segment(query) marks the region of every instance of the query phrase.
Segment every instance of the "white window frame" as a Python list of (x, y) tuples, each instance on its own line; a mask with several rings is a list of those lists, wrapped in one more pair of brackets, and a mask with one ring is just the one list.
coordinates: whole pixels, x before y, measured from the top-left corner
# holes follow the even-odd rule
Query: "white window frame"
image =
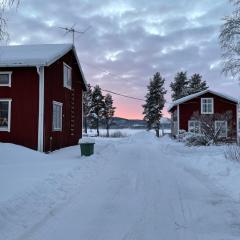
[(219, 135), (219, 137), (226, 138), (227, 138), (228, 134), (228, 122), (224, 120), (216, 120), (215, 123), (215, 127), (214, 125), (215, 129), (215, 133), (216, 135), (217, 127), (217, 123), (221, 122), (219, 123), (225, 123), (226, 133), (226, 135), (225, 136)]
[(11, 71), (2, 71), (1, 70), (0, 75), (6, 75), (7, 73), (8, 76), (8, 80), (9, 78), (8, 84), (1, 84), (0, 82), (0, 87), (11, 87), (11, 83), (12, 73)]
[[(63, 119), (62, 114), (63, 110), (62, 112), (63, 103), (55, 101), (53, 101), (53, 105), (51, 106), (53, 106), (52, 111), (52, 130), (55, 131), (62, 131), (62, 117)], [(60, 127), (58, 128), (54, 127), (54, 105), (60, 106), (61, 111), (60, 112)]]
[[(63, 79), (64, 87), (65, 87), (71, 90), (72, 88), (72, 69), (69, 65), (64, 62), (63, 65)], [(65, 79), (65, 73), (64, 75), (65, 71), (65, 69), (66, 67), (69, 71), (70, 69), (71, 77), (71, 85), (68, 85), (68, 79)]]
[[(212, 98), (201, 98), (201, 114), (213, 114), (214, 112), (214, 99)], [(203, 107), (204, 103), (202, 102), (205, 100), (211, 100), (212, 106), (212, 111), (210, 112), (205, 112), (203, 111)]]
[(0, 127), (0, 131), (6, 132), (10, 132), (11, 126), (11, 107), (12, 99), (0, 99), (0, 102), (8, 102), (8, 126), (6, 127)]
[[(193, 134), (201, 133), (201, 128), (200, 121), (196, 120), (189, 120), (188, 123), (188, 132), (195, 133)], [(191, 132), (190, 130), (191, 126), (190, 128), (190, 123), (194, 122), (192, 123), (194, 123), (194, 129), (196, 129), (196, 125), (195, 127), (197, 121), (199, 125), (199, 131), (197, 132), (193, 131), (195, 132)]]

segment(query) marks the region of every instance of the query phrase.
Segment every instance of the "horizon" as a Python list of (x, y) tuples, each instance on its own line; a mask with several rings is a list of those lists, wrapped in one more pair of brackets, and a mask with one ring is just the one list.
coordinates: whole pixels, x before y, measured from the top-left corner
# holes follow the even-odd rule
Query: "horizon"
[[(87, 82), (93, 85), (98, 85), (102, 88), (139, 98), (145, 98), (146, 90), (150, 78), (158, 71), (166, 80), (165, 86), (167, 90), (166, 98), (167, 103), (163, 111), (164, 116), (168, 117), (167, 107), (171, 101), (169, 85), (178, 71), (188, 71), (188, 77), (195, 73), (200, 73), (211, 89), (227, 93), (234, 97), (239, 97), (239, 84), (235, 79), (221, 75), (221, 51), (218, 39), (220, 27), (223, 22), (223, 17), (231, 13), (232, 6), (227, 0), (214, 1), (204, 0), (200, 2), (192, 1), (180, 1), (172, 0), (167, 3), (163, 1), (138, 1), (134, 0), (117, 2), (96, 0), (89, 2), (82, 2), (75, 0), (69, 1), (68, 8), (65, 8), (66, 2), (53, 1), (45, 6), (40, 0), (20, 2), (17, 10), (13, 8), (6, 11), (6, 15), (8, 19), (8, 29), (10, 37), (9, 45), (52, 43), (73, 43), (71, 34), (66, 35), (60, 27), (69, 27), (73, 26), (80, 31), (88, 30), (83, 34), (75, 34), (75, 45)], [(143, 102), (114, 95), (113, 94), (114, 104), (117, 108), (115, 115), (130, 119), (142, 119)], [(54, 14), (57, 10), (58, 15)]]

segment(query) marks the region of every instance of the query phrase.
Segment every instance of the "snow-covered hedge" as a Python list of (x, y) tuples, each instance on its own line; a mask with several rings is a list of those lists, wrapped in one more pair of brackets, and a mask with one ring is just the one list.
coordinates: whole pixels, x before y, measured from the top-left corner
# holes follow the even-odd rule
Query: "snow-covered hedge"
[(197, 134), (189, 132), (187, 132), (184, 130), (180, 130), (180, 132), (177, 136), (178, 141), (183, 142), (188, 146), (203, 146), (210, 145), (210, 144), (206, 137), (202, 134)]

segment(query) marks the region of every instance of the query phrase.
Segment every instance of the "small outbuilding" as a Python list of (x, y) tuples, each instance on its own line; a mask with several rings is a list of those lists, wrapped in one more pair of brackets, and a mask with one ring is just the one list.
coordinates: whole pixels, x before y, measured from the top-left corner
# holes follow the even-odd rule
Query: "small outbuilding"
[[(238, 115), (238, 100), (230, 96), (208, 89), (203, 91), (193, 94), (187, 96), (179, 99), (175, 101), (169, 106), (168, 110), (171, 114), (171, 126), (172, 136), (178, 135), (181, 130), (196, 133), (201, 133), (201, 124), (195, 116), (198, 115), (198, 116), (209, 115), (215, 116), (214, 121), (216, 131), (221, 124), (221, 130), (220, 137), (235, 141), (238, 139), (239, 126)], [(223, 116), (227, 114), (232, 117), (224, 118), (218, 116)]]
[(82, 95), (86, 88), (86, 83), (75, 48), (72, 44), (43, 44), (39, 45), (0, 46), (0, 142), (7, 142), (22, 145), (42, 152), (46, 152), (68, 146), (77, 144), (82, 135)]

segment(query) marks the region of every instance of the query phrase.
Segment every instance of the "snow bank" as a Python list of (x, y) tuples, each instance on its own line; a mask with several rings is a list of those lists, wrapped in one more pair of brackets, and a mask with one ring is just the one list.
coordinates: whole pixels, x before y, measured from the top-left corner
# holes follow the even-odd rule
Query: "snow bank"
[(170, 152), (172, 152), (173, 157), (172, 160), (181, 167), (184, 167), (186, 170), (191, 172), (193, 170), (197, 171), (204, 177), (212, 179), (217, 186), (222, 189), (230, 195), (238, 202), (240, 199), (240, 189), (237, 182), (240, 182), (240, 163), (230, 161), (225, 158), (224, 153), (226, 146), (209, 146), (191, 147), (187, 147), (183, 144), (171, 139), (167, 136), (161, 139), (162, 144), (166, 145)]
[[(81, 157), (80, 146), (75, 146), (56, 151), (48, 155), (34, 151), (29, 149), (11, 144), (6, 144), (0, 143), (0, 150), (1, 154), (0, 161), (0, 187), (1, 191), (0, 198), (0, 239), (14, 239), (19, 236), (29, 228), (42, 221), (58, 210), (61, 205), (67, 203), (86, 183), (95, 176), (100, 169), (104, 168), (106, 162), (109, 158), (105, 157), (101, 157), (103, 151), (113, 145), (108, 141), (97, 140), (96, 154), (88, 158)], [(110, 156), (114, 155), (110, 151)]]

